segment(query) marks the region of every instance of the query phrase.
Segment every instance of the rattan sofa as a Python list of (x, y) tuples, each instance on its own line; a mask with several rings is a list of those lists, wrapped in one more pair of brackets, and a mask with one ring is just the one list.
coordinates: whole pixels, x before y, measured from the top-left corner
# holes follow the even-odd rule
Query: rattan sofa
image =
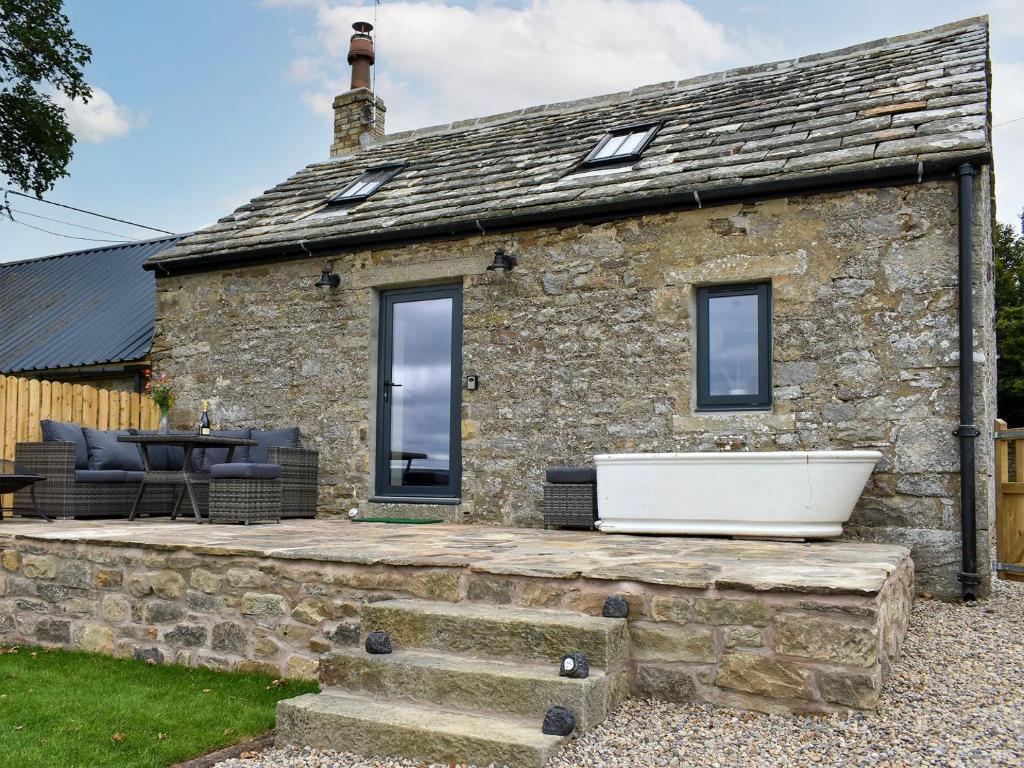
[[(39, 474), (47, 479), (35, 485), (38, 506), (53, 518), (112, 518), (128, 516), (142, 479), (142, 472), (122, 472), (123, 477), (115, 482), (103, 482), (102, 470), (84, 470), (76, 465), (76, 448), (73, 442), (52, 441), (17, 444), (15, 460), (27, 471)], [(281, 517), (286, 518), (315, 518), (318, 492), (318, 451), (295, 447), (268, 446), (266, 450), (266, 462), (281, 465)], [(180, 487), (148, 484), (141, 502), (140, 514), (144, 516), (169, 515), (174, 507), (175, 496)], [(193, 457), (193, 468), (190, 474), (201, 514), (208, 515), (210, 457), (198, 452)], [(19, 508), (30, 506), (28, 498), (21, 499), (15, 494), (15, 505)], [(231, 436), (247, 437), (257, 430), (236, 430)]]
[[(41, 510), (54, 519), (127, 517), (141, 481), (141, 472), (132, 474), (139, 477), (116, 482), (76, 481), (76, 471), (75, 446), (72, 442), (40, 442), (36, 443), (17, 443), (16, 448), (16, 462), (28, 471), (44, 476), (46, 480), (36, 483), (37, 502)], [(173, 487), (148, 487), (143, 499), (142, 514), (147, 516), (169, 514), (173, 503)], [(20, 499), (19, 494), (25, 495), (26, 490), (15, 494), (15, 506), (20, 509), (28, 505), (28, 498)]]

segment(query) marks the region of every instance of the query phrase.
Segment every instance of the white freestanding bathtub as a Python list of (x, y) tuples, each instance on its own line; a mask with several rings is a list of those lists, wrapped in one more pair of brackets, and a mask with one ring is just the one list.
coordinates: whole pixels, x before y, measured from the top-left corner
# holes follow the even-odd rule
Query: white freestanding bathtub
[(839, 537), (881, 453), (867, 450), (836, 451), (674, 453), (658, 454), (608, 454), (596, 456), (598, 514), (597, 529), (610, 533), (696, 534), (808, 538)]

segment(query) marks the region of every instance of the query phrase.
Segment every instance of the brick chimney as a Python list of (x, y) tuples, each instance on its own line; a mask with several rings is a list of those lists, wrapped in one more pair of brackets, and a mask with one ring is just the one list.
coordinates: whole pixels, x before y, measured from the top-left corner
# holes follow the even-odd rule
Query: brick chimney
[(350, 90), (336, 96), (333, 102), (334, 118), (334, 140), (330, 149), (331, 157), (347, 155), (358, 151), (384, 135), (385, 107), (381, 99), (375, 97), (371, 90), (372, 81), (370, 71), (375, 59), (373, 40), (369, 33), (374, 28), (368, 22), (357, 22), (352, 26), (355, 31), (350, 40), (350, 47), (347, 59), (352, 68)]

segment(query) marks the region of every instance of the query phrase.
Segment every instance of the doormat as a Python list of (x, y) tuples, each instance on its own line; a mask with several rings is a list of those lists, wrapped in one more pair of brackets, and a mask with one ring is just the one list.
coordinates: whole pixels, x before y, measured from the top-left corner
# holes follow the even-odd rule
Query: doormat
[(352, 522), (373, 523), (402, 524), (412, 524), (410, 525), (443, 523), (444, 519), (424, 519), (412, 518), (390, 517), (372, 517), (368, 518), (352, 518)]

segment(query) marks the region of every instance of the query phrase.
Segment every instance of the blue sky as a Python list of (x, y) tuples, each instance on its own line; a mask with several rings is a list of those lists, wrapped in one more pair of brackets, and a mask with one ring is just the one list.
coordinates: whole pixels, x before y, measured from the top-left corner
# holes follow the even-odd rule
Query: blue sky
[[(67, 0), (66, 8), (78, 37), (95, 50), (86, 77), (99, 90), (91, 106), (70, 106), (80, 138), (69, 173), (47, 198), (176, 232), (205, 226), (308, 163), (326, 158), (331, 134), (330, 98), (347, 87), (348, 68), (344, 58), (352, 20), (373, 18), (374, 4), (323, 0), (178, 0), (168, 3), (127, 0)], [(628, 87), (820, 51), (917, 30), (981, 13), (991, 14), (998, 216), (1013, 223), (1024, 204), (1024, 120), (999, 126), (1024, 114), (1024, 12), (1005, 0), (954, 2), (946, 0), (716, 2), (669, 0), (533, 0), (529, 2), (384, 2), (377, 9), (377, 91), (387, 104), (387, 129), (399, 130), (535, 104), (620, 90)], [(76, 214), (14, 197), (10, 202), (25, 223), (68, 234), (106, 239), (147, 237), (155, 233)], [(0, 221), (0, 261), (33, 257), (100, 244), (48, 235), (5, 220)], [(93, 232), (27, 215), (64, 219), (115, 234)]]

